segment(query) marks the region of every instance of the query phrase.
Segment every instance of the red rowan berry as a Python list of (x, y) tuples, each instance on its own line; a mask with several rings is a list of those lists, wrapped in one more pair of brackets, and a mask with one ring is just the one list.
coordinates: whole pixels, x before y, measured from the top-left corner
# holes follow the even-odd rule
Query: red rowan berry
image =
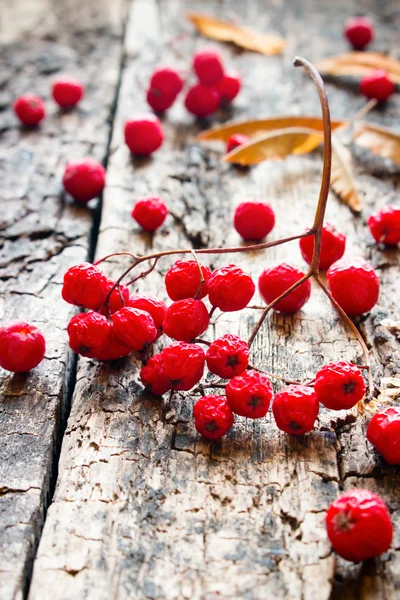
[(26, 372), (36, 367), (43, 359), (45, 354), (46, 346), (44, 337), (38, 328), (24, 321), (12, 321), (0, 327), (0, 367), (11, 372)]
[[(107, 302), (107, 307), (106, 305), (102, 306), (100, 311), (103, 315), (107, 316), (112, 315), (119, 310), (127, 305), (130, 296), (128, 288), (122, 284), (120, 284), (114, 288)], [(105, 284), (106, 294), (106, 298), (116, 282), (112, 280), (107, 280)]]
[(224, 75), (224, 70), (221, 56), (219, 52), (211, 48), (206, 48), (195, 53), (193, 57), (193, 68), (201, 84), (208, 86), (216, 84), (221, 80)]
[(316, 395), (311, 387), (300, 385), (289, 385), (276, 394), (272, 406), (273, 414), (278, 428), (286, 433), (300, 436), (314, 429), (314, 424), (319, 412), (319, 404)]
[(164, 133), (159, 119), (154, 115), (150, 113), (146, 113), (134, 119), (126, 121), (124, 129), (125, 141), (131, 153), (138, 155), (147, 156), (153, 153), (161, 146), (164, 139)]
[[(200, 277), (199, 266), (195, 260), (177, 260), (165, 275), (165, 284), (168, 295), (172, 300), (179, 300), (187, 298), (194, 298), (200, 289)], [(206, 266), (201, 266), (204, 281), (197, 299), (202, 299), (207, 295), (208, 291), (207, 281), (211, 275), (211, 270)]]
[(220, 95), (217, 89), (213, 87), (208, 87), (200, 83), (190, 88), (187, 93), (185, 100), (185, 106), (188, 111), (198, 117), (205, 117), (213, 113), (218, 109), (220, 101)]
[(242, 134), (232, 134), (227, 141), (226, 152), (229, 153), (233, 150), (242, 145), (244, 145), (250, 142), (250, 137), (246, 135)]
[(217, 83), (216, 86), (221, 96), (221, 100), (224, 101), (231, 102), (238, 94), (241, 88), (241, 79), (238, 73), (233, 71), (227, 71), (223, 76)]
[(37, 125), (45, 118), (46, 114), (45, 106), (43, 101), (39, 96), (32, 94), (27, 94), (16, 99), (13, 105), (13, 109), (20, 122), (29, 127), (33, 127)]
[(72, 317), (67, 327), (67, 331), (69, 338), (69, 346), (76, 353), (86, 357), (93, 358), (96, 356), (96, 350), (100, 348), (109, 341), (111, 334), (111, 323), (102, 315), (96, 312), (91, 312), (87, 313), (80, 313)]
[(153, 232), (161, 226), (165, 220), (168, 214), (168, 209), (163, 200), (159, 197), (149, 197), (140, 199), (135, 203), (131, 213), (131, 215), (142, 228), (143, 229), (148, 232)]
[(240, 267), (231, 264), (220, 268), (213, 272), (208, 281), (209, 299), (211, 304), (223, 311), (228, 312), (240, 310), (246, 307), (254, 295), (255, 290), (255, 286), (250, 276), (243, 271)]
[(112, 318), (113, 330), (115, 337), (119, 342), (133, 351), (137, 351), (141, 350), (148, 344), (152, 343), (157, 338), (157, 330), (150, 314), (140, 309), (128, 307), (123, 307), (113, 314)]
[(396, 406), (392, 406), (385, 409), (373, 416), (368, 426), (366, 435), (368, 440), (377, 450), (383, 457), (386, 462), (392, 465), (400, 465), (400, 407)]
[(317, 372), (314, 387), (318, 401), (327, 408), (333, 410), (346, 410), (352, 408), (365, 396), (366, 388), (363, 377), (358, 367), (350, 363), (337, 361), (324, 366)]
[(210, 395), (201, 397), (194, 405), (193, 412), (196, 430), (207, 439), (212, 440), (217, 440), (226, 434), (232, 426), (234, 422), (234, 416), (224, 396)]
[(104, 188), (106, 181), (106, 171), (102, 165), (97, 161), (91, 158), (85, 158), (68, 162), (64, 171), (62, 182), (65, 189), (77, 202), (86, 203), (100, 194)]
[(235, 414), (249, 418), (262, 418), (267, 414), (273, 393), (271, 384), (268, 378), (264, 375), (254, 370), (250, 370), (232, 378), (226, 386), (226, 395), (227, 401), (230, 407)]
[(162, 395), (171, 389), (170, 381), (168, 377), (162, 373), (162, 354), (161, 353), (151, 357), (148, 361), (145, 366), (143, 366), (140, 372), (140, 377), (143, 385), (151, 391), (155, 395), (161, 396)]
[(368, 219), (368, 225), (372, 235), (376, 242), (385, 244), (386, 245), (397, 245), (400, 241), (400, 207), (392, 205), (390, 206), (386, 206), (374, 212)]
[(171, 389), (179, 391), (188, 391), (200, 381), (204, 371), (205, 355), (203, 349), (195, 344), (188, 344), (184, 342), (177, 342), (163, 349), (161, 363), (161, 372), (163, 376), (169, 379)]
[[(304, 273), (297, 268), (287, 263), (280, 263), (272, 266), (266, 269), (261, 273), (258, 284), (260, 293), (267, 304), (270, 303), (282, 294), (303, 277)], [(307, 280), (275, 305), (273, 309), (280, 312), (287, 313), (294, 313), (301, 309), (309, 299), (311, 294), (311, 282)]]
[(96, 348), (95, 354), (95, 358), (101, 361), (112, 361), (117, 359), (123, 357), (129, 356), (132, 350), (126, 346), (120, 343), (114, 334), (113, 329), (111, 335), (107, 341), (100, 347)]
[(150, 80), (150, 89), (154, 90), (165, 96), (177, 96), (183, 88), (183, 81), (178, 71), (169, 67), (158, 67), (153, 73)]
[(150, 87), (147, 91), (146, 96), (147, 102), (152, 109), (158, 113), (162, 113), (169, 109), (174, 103), (176, 99), (176, 96), (169, 96), (163, 95)]
[(97, 309), (103, 305), (107, 294), (107, 278), (98, 267), (87, 262), (69, 268), (64, 275), (62, 293), (63, 299), (68, 303), (94, 310)]
[[(326, 222), (323, 226), (320, 258), (319, 267), (322, 271), (328, 269), (331, 265), (342, 257), (344, 253), (346, 244), (346, 236), (338, 231), (334, 226)], [(311, 266), (314, 249), (314, 235), (310, 235), (300, 239), (299, 243), (302, 256), (306, 263)]]
[(158, 338), (162, 333), (162, 326), (165, 316), (167, 309), (166, 304), (160, 300), (151, 296), (143, 296), (135, 295), (130, 297), (130, 298), (126, 305), (133, 308), (137, 308), (144, 311), (148, 312), (152, 317), (158, 333)]
[(330, 505), (326, 517), (327, 534), (334, 550), (337, 554), (346, 560), (356, 562), (375, 557), (387, 551), (390, 547), (393, 535), (393, 527), (389, 513), (385, 504), (379, 496), (365, 489), (354, 489), (343, 494)]
[(189, 342), (204, 333), (208, 326), (210, 318), (205, 304), (200, 300), (188, 298), (187, 299), (179, 300), (173, 303), (167, 310), (163, 325), (163, 329), (164, 333), (175, 340)]
[(380, 284), (379, 279), (372, 266), (368, 262), (361, 258), (342, 258), (331, 266), (327, 272), (327, 278), (332, 296), (345, 312), (351, 316), (356, 316), (370, 311), (378, 301)]
[(262, 239), (271, 232), (275, 224), (275, 215), (273, 209), (268, 203), (256, 201), (249, 201), (239, 204), (235, 211), (234, 218), (234, 227), (244, 240), (253, 240), (258, 241)]
[(230, 334), (226, 334), (211, 343), (206, 353), (206, 360), (208, 368), (211, 372), (222, 378), (229, 379), (243, 373), (247, 368), (249, 360), (249, 350), (248, 343), (235, 335)]
[(344, 35), (355, 50), (363, 50), (374, 38), (374, 27), (372, 21), (366, 17), (359, 16), (350, 18), (345, 22)]
[(76, 106), (83, 97), (85, 92), (84, 87), (78, 80), (67, 77), (58, 78), (53, 84), (52, 89), (52, 94), (53, 98), (58, 105), (63, 108), (73, 107)]
[(360, 92), (369, 99), (375, 99), (380, 102), (384, 102), (395, 92), (395, 87), (385, 70), (378, 69), (363, 77), (360, 83)]

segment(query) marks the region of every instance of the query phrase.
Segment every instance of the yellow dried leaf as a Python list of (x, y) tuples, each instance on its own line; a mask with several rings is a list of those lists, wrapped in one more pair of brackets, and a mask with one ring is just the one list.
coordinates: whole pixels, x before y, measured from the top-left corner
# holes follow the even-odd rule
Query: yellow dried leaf
[(350, 151), (335, 139), (332, 138), (332, 155), (331, 188), (342, 200), (346, 204), (354, 211), (359, 212), (362, 210), (362, 204), (357, 191), (354, 177), (352, 171), (352, 160)]
[(400, 165), (400, 135), (386, 128), (360, 121), (354, 125), (354, 138), (357, 144), (367, 148), (374, 154), (383, 158), (390, 158), (395, 164)]
[(258, 32), (251, 29), (220, 20), (200, 13), (187, 13), (186, 16), (195, 26), (200, 33), (206, 37), (216, 40), (226, 42), (230, 42), (244, 49), (268, 55), (280, 54), (288, 42), (277, 36), (269, 35)]
[(367, 415), (371, 417), (382, 409), (392, 405), (396, 405), (400, 399), (400, 379), (395, 377), (381, 379), (380, 393), (377, 398), (372, 398), (369, 402), (362, 400), (356, 404), (357, 412), (361, 415)]
[(321, 60), (314, 66), (323, 74), (338, 76), (349, 76), (362, 77), (375, 69), (384, 69), (389, 73), (390, 77), (394, 83), (400, 84), (400, 61), (386, 56), (382, 54), (370, 52), (351, 52)]

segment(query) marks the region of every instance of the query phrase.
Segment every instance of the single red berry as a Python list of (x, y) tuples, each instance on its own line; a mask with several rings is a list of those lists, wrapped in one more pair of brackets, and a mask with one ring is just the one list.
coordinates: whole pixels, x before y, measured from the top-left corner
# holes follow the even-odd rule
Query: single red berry
[[(267, 304), (270, 303), (282, 294), (303, 277), (304, 273), (296, 267), (286, 263), (280, 263), (272, 266), (266, 269), (261, 273), (258, 284), (260, 293)], [(273, 308), (274, 310), (285, 313), (294, 313), (301, 309), (309, 299), (311, 294), (311, 282), (307, 280), (283, 299), (278, 302)]]
[(123, 307), (113, 314), (112, 318), (113, 330), (115, 336), (118, 341), (133, 351), (137, 351), (141, 350), (147, 345), (153, 342), (157, 336), (157, 330), (150, 314), (140, 309), (128, 307)]
[(160, 353), (151, 357), (148, 361), (145, 366), (143, 366), (140, 372), (140, 377), (143, 385), (155, 395), (160, 396), (162, 395), (171, 389), (170, 381), (168, 377), (162, 373), (162, 354)]
[(143, 296), (135, 295), (130, 297), (130, 298), (126, 305), (133, 308), (137, 308), (144, 311), (148, 312), (152, 317), (158, 333), (157, 336), (158, 338), (162, 333), (162, 326), (165, 316), (167, 309), (166, 304), (162, 301), (154, 297), (150, 296)]
[(249, 350), (248, 343), (237, 336), (232, 334), (226, 334), (211, 343), (206, 353), (206, 360), (208, 368), (211, 372), (222, 378), (229, 379), (243, 373), (247, 368), (249, 360)]
[(216, 86), (220, 94), (223, 101), (231, 102), (238, 94), (241, 88), (241, 79), (238, 73), (233, 71), (227, 71), (223, 76), (217, 83)]
[(246, 135), (242, 134), (232, 134), (227, 141), (226, 152), (229, 153), (233, 150), (242, 145), (244, 145), (250, 142), (250, 137)]
[(87, 262), (69, 268), (64, 275), (62, 293), (63, 299), (68, 303), (94, 310), (100, 308), (104, 303), (107, 293), (107, 278), (98, 267)]
[[(168, 295), (172, 300), (179, 300), (187, 298), (194, 298), (200, 289), (200, 277), (199, 266), (195, 260), (177, 260), (165, 275), (165, 284)], [(207, 282), (212, 273), (209, 267), (201, 265), (204, 281), (197, 299), (202, 299), (208, 294), (208, 286)]]
[(211, 304), (223, 311), (228, 312), (240, 310), (246, 307), (254, 295), (255, 290), (255, 286), (252, 278), (236, 265), (230, 264), (214, 271), (208, 280), (209, 298)]
[[(108, 300), (107, 305), (102, 306), (100, 311), (103, 315), (107, 316), (112, 315), (119, 310), (127, 305), (130, 296), (128, 288), (122, 284), (120, 284), (115, 288), (114, 288)], [(116, 282), (112, 280), (107, 280), (105, 284), (106, 295), (107, 297)]]
[(149, 197), (140, 199), (135, 203), (131, 213), (131, 215), (142, 228), (143, 229), (148, 232), (153, 232), (161, 226), (165, 220), (168, 214), (168, 209), (163, 200), (159, 197)]
[[(328, 269), (331, 265), (342, 257), (344, 253), (346, 244), (346, 236), (338, 231), (334, 226), (327, 223), (323, 224), (322, 236), (322, 240), (319, 267), (322, 271)], [(314, 235), (309, 235), (309, 236), (301, 238), (299, 242), (301, 253), (307, 264), (311, 265), (314, 248)]]
[(351, 316), (355, 316), (363, 314), (370, 311), (378, 301), (380, 284), (379, 279), (371, 264), (361, 258), (342, 258), (331, 266), (327, 272), (327, 278), (332, 296), (345, 312)]
[(75, 107), (83, 97), (85, 92), (84, 86), (76, 79), (67, 77), (58, 78), (53, 84), (52, 93), (53, 98), (58, 105), (63, 108)]
[(385, 244), (386, 245), (397, 245), (400, 241), (400, 207), (392, 205), (389, 205), (375, 211), (368, 219), (368, 225), (372, 235), (376, 242)]
[(164, 139), (164, 133), (159, 119), (154, 115), (150, 113), (146, 113), (134, 119), (126, 121), (124, 129), (125, 141), (131, 153), (138, 155), (147, 156), (153, 153), (161, 146)]
[(44, 337), (38, 328), (24, 321), (12, 321), (0, 327), (0, 367), (11, 372), (26, 372), (36, 367), (43, 359), (45, 354), (46, 346)]
[(374, 38), (375, 33), (372, 21), (366, 17), (359, 16), (350, 18), (346, 21), (344, 29), (344, 35), (355, 50), (363, 50)]
[(208, 326), (210, 318), (205, 304), (200, 300), (188, 298), (187, 299), (179, 300), (173, 303), (167, 310), (163, 324), (163, 330), (166, 335), (176, 340), (189, 342), (204, 333)]
[(383, 457), (386, 462), (392, 465), (400, 465), (400, 406), (393, 406), (385, 409), (373, 416), (368, 426), (366, 434), (368, 440), (377, 450)]
[(256, 201), (248, 201), (239, 204), (235, 211), (234, 218), (234, 227), (241, 237), (245, 240), (253, 240), (258, 241), (262, 239), (271, 232), (275, 224), (275, 215), (273, 209), (268, 203)]
[(273, 414), (278, 428), (286, 433), (300, 436), (314, 429), (314, 424), (319, 412), (319, 405), (318, 400), (314, 391), (311, 387), (300, 385), (289, 385), (276, 394), (272, 406)]
[(204, 371), (205, 355), (203, 350), (199, 345), (182, 342), (177, 342), (163, 349), (161, 353), (161, 374), (169, 380), (171, 389), (179, 391), (188, 391), (200, 381)]
[(193, 68), (201, 84), (208, 86), (216, 84), (221, 80), (224, 75), (224, 70), (221, 56), (219, 52), (211, 48), (206, 48), (195, 53), (193, 57)]
[(27, 94), (16, 99), (13, 105), (13, 109), (20, 122), (29, 127), (33, 127), (37, 125), (45, 118), (46, 114), (45, 106), (43, 101), (39, 96), (32, 94)]
[(193, 407), (193, 412), (196, 430), (207, 439), (212, 440), (217, 440), (226, 434), (232, 426), (234, 422), (234, 416), (227, 402), (225, 397), (214, 395), (200, 397)]
[(264, 375), (254, 370), (248, 370), (241, 374), (232, 378), (226, 386), (226, 395), (227, 401), (230, 407), (235, 414), (249, 418), (262, 418), (267, 414), (273, 393), (271, 384), (268, 378)]
[(343, 494), (332, 503), (327, 511), (326, 520), (327, 534), (334, 550), (337, 554), (346, 560), (356, 562), (375, 557), (387, 551), (390, 547), (393, 535), (393, 527), (388, 510), (383, 500), (377, 495), (366, 489), (354, 489)]
[(77, 202), (86, 203), (95, 198), (103, 191), (106, 181), (106, 171), (103, 166), (97, 161), (91, 158), (85, 158), (68, 162), (64, 171), (62, 182), (65, 189)]
[(161, 95), (170, 96), (177, 96), (183, 88), (183, 81), (178, 71), (169, 67), (158, 67), (153, 73), (150, 80), (150, 89), (158, 91)]
[(395, 89), (394, 83), (391, 80), (385, 70), (378, 69), (363, 77), (360, 83), (360, 92), (369, 99), (375, 99), (380, 102), (384, 102), (394, 93)]
[(111, 334), (111, 323), (102, 315), (96, 312), (90, 312), (88, 313), (80, 313), (72, 317), (67, 327), (67, 331), (69, 338), (69, 346), (76, 353), (86, 357), (93, 358), (96, 356), (96, 351), (109, 341)]
[(112, 328), (111, 335), (107, 341), (101, 346), (96, 349), (95, 354), (95, 358), (101, 361), (111, 361), (116, 360), (119, 358), (129, 356), (132, 350), (126, 346), (120, 343), (116, 337)]
[(338, 361), (327, 364), (317, 371), (314, 388), (318, 401), (327, 408), (333, 410), (346, 410), (352, 408), (365, 396), (366, 388), (363, 377), (359, 368), (351, 363)]
[(147, 91), (146, 96), (147, 102), (149, 105), (155, 112), (162, 113), (169, 109), (174, 103), (176, 99), (176, 96), (170, 96), (164, 95), (155, 90), (150, 87)]
[(185, 106), (188, 111), (198, 117), (205, 117), (213, 113), (218, 109), (220, 101), (220, 95), (217, 89), (213, 87), (208, 87), (200, 83), (190, 88), (187, 93), (185, 100)]

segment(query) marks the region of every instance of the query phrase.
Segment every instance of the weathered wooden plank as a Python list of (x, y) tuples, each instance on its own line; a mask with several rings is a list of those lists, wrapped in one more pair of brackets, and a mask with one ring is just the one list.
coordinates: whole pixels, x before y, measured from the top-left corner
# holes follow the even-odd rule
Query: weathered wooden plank
[[(254, 424), (240, 418), (225, 441), (210, 446), (198, 437), (191, 422), (192, 395), (176, 394), (171, 405), (144, 394), (138, 381), (138, 356), (110, 366), (81, 359), (71, 413), (61, 455), (59, 478), (54, 500), (50, 507), (35, 564), (30, 598), (165, 599), (263, 598), (326, 599), (333, 597), (364, 598), (379, 597), (396, 598), (399, 564), (393, 550), (376, 566), (353, 567), (336, 560), (327, 542), (323, 523), (325, 510), (342, 486), (365, 485), (378, 489), (389, 502), (396, 522), (399, 516), (395, 471), (382, 466), (374, 455), (367, 455), (359, 424), (329, 429), (330, 414), (321, 416), (322, 427), (302, 441), (290, 439), (278, 432), (270, 417)], [(122, 129), (125, 119), (145, 109), (144, 88), (153, 67), (161, 62), (182, 66), (195, 47), (206, 43), (195, 37), (175, 39), (188, 29), (181, 18), (185, 8), (206, 10), (219, 17), (234, 16), (258, 28), (280, 32), (288, 38), (290, 51), (286, 57), (270, 58), (223, 49), (225, 57), (242, 71), (246, 85), (233, 113), (235, 117), (292, 113), (319, 114), (317, 95), (311, 83), (291, 66), (290, 55), (295, 51), (313, 59), (345, 48), (341, 38), (342, 20), (361, 5), (310, 1), (277, 3), (267, 11), (263, 2), (164, 2), (159, 5), (149, 0), (135, 0), (132, 5), (126, 39), (126, 56), (115, 123), (97, 257), (116, 251), (134, 248), (137, 252), (194, 245), (233, 245), (239, 241), (230, 224), (234, 205), (245, 197), (269, 198), (279, 216), (274, 236), (290, 235), (310, 224), (319, 190), (320, 156), (291, 158), (283, 163), (263, 164), (247, 173), (220, 165), (218, 152), (198, 146), (192, 139), (198, 129), (179, 105), (173, 108), (164, 122), (167, 142), (152, 160), (134, 161), (123, 144)], [(359, 350), (321, 294), (314, 290), (311, 302), (294, 318), (274, 316), (263, 326), (254, 348), (254, 360), (268, 369), (306, 380), (320, 364), (334, 358), (356, 359)], [(154, 238), (139, 233), (128, 217), (134, 198), (153, 192), (163, 194), (173, 214)], [(332, 195), (326, 216), (348, 234), (348, 252), (367, 254), (371, 251), (362, 217), (356, 223), (350, 213)], [(282, 258), (301, 264), (298, 248), (294, 245), (272, 249), (261, 256), (233, 257), (257, 278), (265, 264)], [(328, 85), (333, 116), (346, 118), (362, 106), (362, 99), (339, 86)], [(381, 267), (386, 287), (379, 306), (365, 322), (371, 332), (380, 312), (392, 314), (396, 299), (394, 254), (392, 268)], [(376, 190), (382, 190), (382, 201), (394, 191), (391, 182), (373, 178), (358, 164), (360, 190), (369, 211), (376, 202)], [(255, 311), (246, 311), (242, 319), (233, 313), (219, 319), (210, 335), (233, 331), (247, 337), (256, 317)], [(398, 16), (384, 24), (389, 4), (379, 10), (372, 1), (363, 3), (363, 9), (378, 9), (378, 27), (388, 44), (393, 44)], [(162, 277), (171, 261), (164, 260), (149, 280), (141, 281), (137, 289), (165, 296)], [(395, 361), (377, 347), (375, 372), (394, 373)], [(396, 100), (381, 117), (388, 125), (399, 104)], [(228, 262), (223, 256), (203, 261), (213, 267)], [(123, 263), (112, 261), (109, 273), (119, 273)], [(374, 250), (373, 260), (378, 267), (383, 254)], [(394, 350), (394, 339), (387, 342)]]

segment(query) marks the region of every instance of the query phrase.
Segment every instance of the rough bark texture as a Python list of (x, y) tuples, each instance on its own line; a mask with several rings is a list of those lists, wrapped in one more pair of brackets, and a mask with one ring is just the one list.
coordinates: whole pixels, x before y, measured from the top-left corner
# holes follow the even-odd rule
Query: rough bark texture
[[(232, 432), (221, 443), (207, 444), (195, 432), (191, 416), (193, 396), (176, 393), (171, 403), (144, 394), (138, 378), (140, 355), (110, 365), (79, 358), (72, 408), (62, 446), (56, 492), (48, 512), (34, 567), (29, 599), (190, 599), (243, 598), (344, 599), (396, 598), (400, 589), (399, 543), (396, 537), (392, 550), (375, 562), (352, 566), (333, 556), (323, 527), (326, 508), (341, 490), (356, 486), (372, 488), (386, 499), (399, 531), (398, 469), (387, 467), (365, 442), (364, 422), (351, 423), (347, 416), (322, 413), (319, 429), (300, 441), (279, 433), (270, 416), (254, 423), (238, 417)], [(283, 57), (266, 57), (221, 47), (226, 62), (243, 73), (244, 89), (231, 112), (220, 113), (221, 119), (284, 114), (319, 114), (317, 93), (303, 73), (290, 66), (295, 53), (313, 60), (347, 49), (341, 38), (342, 21), (358, 10), (374, 11), (380, 49), (394, 47), (400, 18), (392, 4), (329, 2), (285, 0), (266, 9), (264, 2), (208, 2), (133, 0), (125, 38), (123, 67), (108, 163), (108, 184), (105, 192), (96, 257), (127, 248), (143, 254), (151, 249), (236, 245), (240, 242), (231, 225), (233, 208), (242, 198), (268, 198), (277, 213), (277, 224), (271, 239), (296, 233), (311, 224), (319, 189), (322, 156), (292, 157), (281, 163), (264, 163), (248, 172), (220, 165), (220, 151), (193, 142), (199, 128), (183, 109), (181, 98), (164, 120), (166, 142), (151, 160), (133, 160), (123, 142), (123, 121), (147, 108), (144, 93), (152, 69), (161, 62), (183, 67), (195, 48), (206, 45), (183, 20), (185, 8), (237, 19), (260, 29), (281, 33), (290, 43)], [(372, 349), (375, 379), (399, 373), (399, 356), (397, 340), (380, 324), (385, 317), (394, 317), (399, 294), (396, 278), (398, 251), (383, 251), (372, 245), (364, 220), (373, 207), (393, 201), (397, 187), (384, 168), (358, 155), (356, 166), (359, 189), (365, 205), (364, 215), (356, 219), (332, 194), (326, 217), (348, 235), (348, 254), (361, 254), (371, 259), (383, 280), (380, 303), (360, 325)], [(295, 317), (271, 316), (263, 327), (253, 347), (253, 362), (297, 380), (309, 379), (320, 365), (334, 359), (355, 360), (361, 352), (321, 293), (315, 288), (310, 303)], [(62, 382), (67, 354), (59, 355), (61, 332), (54, 336), (53, 359), (31, 375), (28, 382), (37, 391), (45, 380), (56, 398), (45, 401), (18, 383), (25, 396), (12, 396), (12, 427), (33, 395), (38, 414), (31, 425), (24, 414), (23, 430), (40, 436), (40, 452), (51, 455), (53, 447), (38, 427), (41, 418), (49, 438), (54, 430), (50, 406), (62, 407)], [(164, 196), (171, 213), (161, 230), (152, 237), (141, 233), (128, 216), (134, 199), (155, 193)], [(259, 254), (203, 258), (212, 267), (237, 261), (257, 279), (264, 266), (278, 259), (302, 264), (297, 242)], [(24, 503), (33, 495), (37, 512), (42, 510), (45, 485), (28, 466), (35, 451), (24, 446), (11, 468), (18, 479), (6, 485), (25, 492), (14, 495)], [(210, 339), (229, 331), (247, 337), (259, 313), (255, 309), (221, 316), (208, 334)], [(332, 116), (349, 118), (364, 104), (354, 89), (328, 83)], [(87, 246), (88, 222), (78, 241), (70, 241), (46, 279), (58, 295), (62, 270), (74, 260), (81, 260)], [(36, 294), (26, 303), (29, 317), (36, 306), (43, 312), (42, 288), (32, 288), (35, 277), (22, 270), (10, 289)], [(151, 276), (136, 288), (165, 298), (162, 278), (172, 260), (163, 259)], [(57, 298), (52, 302), (47, 327), (64, 328), (69, 311)], [(372, 117), (389, 126), (399, 111), (398, 98)], [(47, 188), (52, 166), (45, 163), (45, 178), (28, 184), (37, 195)], [(104, 70), (96, 66), (95, 86), (104, 104), (112, 93), (102, 92)], [(94, 115), (81, 122), (94, 135), (105, 135)], [(22, 551), (13, 536), (5, 544), (9, 562)], [(106, 268), (110, 275), (120, 274), (127, 260), (111, 260)], [(81, 219), (72, 213), (67, 222), (75, 237)], [(56, 240), (60, 220), (49, 225), (49, 240)], [(48, 479), (51, 458), (37, 460)], [(105, 60), (112, 60), (109, 44), (99, 41)], [(26, 528), (41, 523), (23, 512)], [(9, 448), (19, 448), (17, 435), (10, 436)], [(9, 587), (1, 597), (19, 597)], [(2, 519), (5, 528), (11, 523), (9, 512)], [(70, 135), (63, 150), (74, 148)], [(86, 57), (87, 68), (93, 68), (93, 56)], [(25, 257), (8, 268), (19, 269)], [(21, 157), (12, 164), (22, 169)], [(50, 211), (43, 208), (42, 224)], [(22, 316), (10, 299), (15, 315)], [(6, 223), (6, 236), (13, 229)], [(24, 246), (15, 244), (18, 254)]]

